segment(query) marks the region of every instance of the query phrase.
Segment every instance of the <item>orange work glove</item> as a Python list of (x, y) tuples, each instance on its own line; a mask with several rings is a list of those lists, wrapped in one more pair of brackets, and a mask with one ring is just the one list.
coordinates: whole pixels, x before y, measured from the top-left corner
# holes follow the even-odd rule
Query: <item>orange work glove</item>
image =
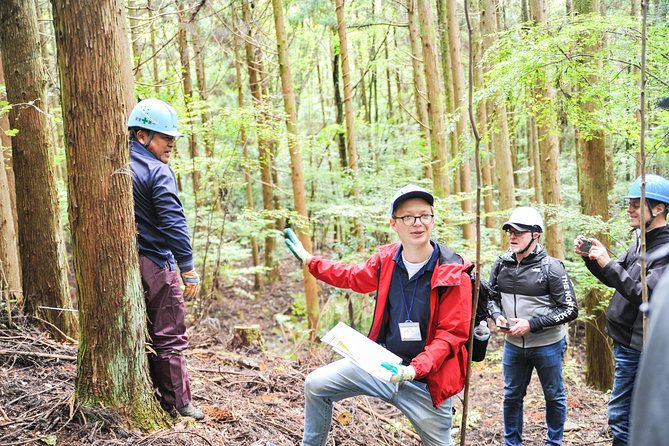
[(192, 299), (197, 297), (200, 287), (200, 277), (198, 273), (194, 269), (187, 272), (180, 274), (185, 286), (184, 293), (184, 297), (187, 299)]

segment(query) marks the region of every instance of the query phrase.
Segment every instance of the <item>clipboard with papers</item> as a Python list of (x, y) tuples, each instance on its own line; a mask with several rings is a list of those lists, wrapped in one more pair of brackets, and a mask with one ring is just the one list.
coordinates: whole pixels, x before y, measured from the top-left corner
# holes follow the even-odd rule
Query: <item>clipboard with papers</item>
[(355, 364), (372, 375), (379, 379), (389, 382), (393, 373), (381, 366), (381, 362), (388, 362), (392, 364), (402, 364), (401, 358), (344, 323), (340, 322), (324, 335), (321, 340), (332, 347), (334, 351), (349, 359)]

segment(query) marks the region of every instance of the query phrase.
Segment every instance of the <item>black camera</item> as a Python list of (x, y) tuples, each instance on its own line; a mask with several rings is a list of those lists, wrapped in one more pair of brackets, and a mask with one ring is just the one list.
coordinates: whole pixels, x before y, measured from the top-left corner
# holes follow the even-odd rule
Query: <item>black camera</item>
[(592, 246), (592, 244), (591, 240), (587, 239), (583, 239), (582, 241), (581, 239), (581, 244), (579, 250), (583, 253), (585, 254), (589, 253), (590, 250)]

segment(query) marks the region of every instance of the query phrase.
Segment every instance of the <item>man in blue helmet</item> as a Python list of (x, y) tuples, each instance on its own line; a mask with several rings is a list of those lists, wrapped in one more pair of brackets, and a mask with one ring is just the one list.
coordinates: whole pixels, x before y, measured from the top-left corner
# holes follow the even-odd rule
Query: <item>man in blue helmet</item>
[[(624, 198), (629, 200), (628, 211), (630, 225), (637, 233), (637, 239), (625, 254), (616, 260), (612, 260), (606, 247), (597, 239), (587, 239), (581, 234), (574, 241), (575, 253), (582, 256), (588, 269), (604, 284), (615, 289), (607, 311), (606, 332), (613, 339), (615, 364), (614, 381), (608, 408), (609, 425), (611, 429), (614, 446), (628, 445), (630, 412), (633, 389), (643, 345), (643, 315), (640, 309), (642, 298), (641, 274), (639, 259), (640, 248), (639, 231), (643, 229), (646, 233), (646, 248), (648, 260), (646, 272), (648, 290), (650, 297), (669, 261), (666, 256), (654, 259), (653, 253), (669, 245), (669, 226), (667, 226), (667, 214), (669, 210), (669, 180), (658, 175), (648, 174), (646, 178), (645, 204), (641, 202), (641, 176), (634, 182), (629, 192)], [(645, 228), (641, 228), (641, 216), (644, 212)]]
[[(130, 164), (133, 175), (134, 208), (138, 234), (139, 260), (148, 316), (148, 328), (153, 350), (149, 357), (150, 372), (157, 396), (163, 408), (173, 414), (175, 410), (181, 415), (201, 420), (205, 417), (202, 411), (193, 406), (189, 380), (183, 351), (189, 346), (186, 331), (184, 298), (196, 298), (200, 285), (200, 278), (195, 269), (190, 237), (183, 208), (178, 196), (175, 174), (168, 164), (177, 137), (182, 136), (177, 127), (177, 114), (171, 106), (159, 99), (145, 99), (137, 104), (132, 111), (128, 120), (130, 135)], [(177, 266), (186, 288), (182, 293)]]

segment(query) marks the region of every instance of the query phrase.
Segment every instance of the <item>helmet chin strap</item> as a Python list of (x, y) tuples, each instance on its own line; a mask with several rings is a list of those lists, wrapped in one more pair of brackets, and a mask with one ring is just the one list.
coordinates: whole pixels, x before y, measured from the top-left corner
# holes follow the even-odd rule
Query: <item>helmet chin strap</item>
[(523, 254), (528, 251), (528, 250), (532, 244), (535, 240), (535, 239), (533, 236), (534, 232), (532, 232), (532, 237), (530, 241), (523, 250), (522, 250), (516, 253), (519, 254)]
[(155, 133), (153, 130), (149, 130), (148, 133), (148, 139), (145, 144), (142, 144), (142, 146), (148, 150), (148, 148), (152, 140), (155, 135)]
[[(646, 203), (650, 213), (651, 217), (648, 221), (645, 222), (646, 231), (647, 230), (657, 216), (661, 214), (662, 213), (654, 213), (650, 202), (649, 199), (646, 199)], [(665, 209), (667, 205), (668, 204), (665, 204)]]

